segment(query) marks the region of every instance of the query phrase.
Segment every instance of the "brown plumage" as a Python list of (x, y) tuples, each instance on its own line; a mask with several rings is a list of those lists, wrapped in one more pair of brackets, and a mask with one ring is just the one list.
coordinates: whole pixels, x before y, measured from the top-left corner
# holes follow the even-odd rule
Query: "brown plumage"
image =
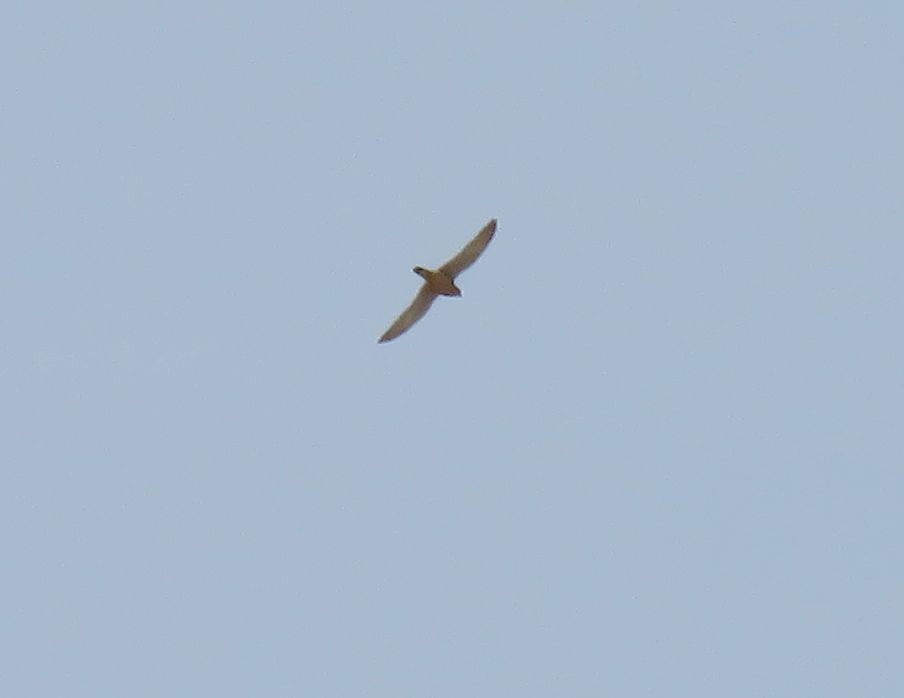
[(413, 271), (422, 277), (425, 281), (413, 301), (379, 339), (380, 343), (387, 342), (401, 335), (425, 315), (438, 295), (453, 296), (460, 296), (461, 292), (455, 284), (454, 279), (477, 260), (495, 234), (497, 221), (492, 218), (459, 253), (435, 270), (415, 266)]

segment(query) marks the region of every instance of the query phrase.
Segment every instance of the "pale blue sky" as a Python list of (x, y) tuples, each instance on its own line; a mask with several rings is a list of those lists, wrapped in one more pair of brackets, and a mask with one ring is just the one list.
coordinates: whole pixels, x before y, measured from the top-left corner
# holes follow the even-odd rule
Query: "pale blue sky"
[[(904, 280), (904, 7), (898, 2), (477, 3), (6, 2), (0, 11), (2, 251), (0, 258), (0, 532), (3, 551), (0, 692), (3, 696), (443, 696), (882, 697), (904, 695), (904, 448)], [(375, 340), (417, 291), (411, 266), (442, 263), (491, 217), (499, 218), (498, 235), (480, 262), (461, 278), (463, 299), (442, 299), (413, 331), (385, 346)]]

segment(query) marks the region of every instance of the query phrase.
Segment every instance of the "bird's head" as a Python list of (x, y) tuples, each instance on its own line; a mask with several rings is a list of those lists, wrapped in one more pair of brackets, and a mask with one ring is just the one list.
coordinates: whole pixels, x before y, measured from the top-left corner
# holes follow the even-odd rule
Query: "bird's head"
[(415, 266), (412, 271), (417, 274), (426, 280), (428, 275), (427, 270), (419, 266)]

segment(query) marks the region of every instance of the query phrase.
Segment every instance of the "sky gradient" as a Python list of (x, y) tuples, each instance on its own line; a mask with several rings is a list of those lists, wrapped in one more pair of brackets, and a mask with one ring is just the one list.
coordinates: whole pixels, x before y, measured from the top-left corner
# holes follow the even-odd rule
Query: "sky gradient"
[[(8, 696), (621, 696), (886, 698), (904, 694), (904, 443), (904, 281), (904, 95), (904, 5), (890, 2), (544, 3), (5, 3), (0, 13), (0, 53), (4, 83), (0, 281), (0, 542), (3, 552), (0, 694)], [(418, 290), (412, 267), (439, 265), (494, 216), (500, 228), (481, 260), (459, 278), (462, 299), (442, 299), (408, 334), (384, 346), (375, 341)]]

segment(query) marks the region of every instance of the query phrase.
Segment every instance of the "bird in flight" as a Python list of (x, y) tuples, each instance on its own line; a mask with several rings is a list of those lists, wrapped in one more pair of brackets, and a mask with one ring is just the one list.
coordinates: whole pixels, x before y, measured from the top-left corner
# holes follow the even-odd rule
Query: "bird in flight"
[(485, 249), (495, 234), (497, 221), (492, 218), (462, 250), (436, 270), (415, 266), (412, 270), (424, 279), (424, 283), (412, 302), (379, 339), (379, 343), (387, 342), (396, 338), (405, 332), (426, 314), (437, 296), (461, 296), (461, 292), (453, 280), (462, 272), (473, 264)]

